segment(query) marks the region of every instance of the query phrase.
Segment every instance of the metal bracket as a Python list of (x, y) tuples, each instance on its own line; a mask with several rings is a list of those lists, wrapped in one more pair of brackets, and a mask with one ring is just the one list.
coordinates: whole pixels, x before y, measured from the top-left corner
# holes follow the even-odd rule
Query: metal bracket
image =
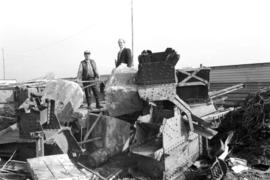
[(30, 135), (34, 138), (36, 139), (36, 155), (37, 157), (44, 156), (44, 135), (43, 131), (38, 131), (34, 132), (31, 132)]

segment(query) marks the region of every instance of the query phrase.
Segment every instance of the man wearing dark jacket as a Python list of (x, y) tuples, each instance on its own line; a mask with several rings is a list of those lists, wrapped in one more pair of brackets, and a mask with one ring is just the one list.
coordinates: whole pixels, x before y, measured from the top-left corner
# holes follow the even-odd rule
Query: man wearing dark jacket
[(96, 108), (102, 108), (102, 105), (101, 107), (99, 101), (97, 85), (92, 82), (88, 82), (90, 81), (94, 81), (99, 79), (99, 76), (95, 61), (92, 59), (90, 59), (91, 52), (87, 50), (88, 51), (84, 51), (84, 56), (85, 58), (80, 64), (77, 77), (77, 81), (82, 81), (85, 92), (86, 99), (87, 103), (89, 109), (91, 109), (91, 89), (93, 93), (96, 100)]
[(123, 63), (127, 65), (128, 67), (132, 67), (133, 64), (132, 59), (131, 51), (130, 49), (125, 47), (125, 41), (123, 39), (119, 39), (118, 42), (119, 48), (120, 46), (120, 51), (118, 52), (117, 59), (115, 63), (116, 63), (116, 67), (120, 66), (119, 65)]

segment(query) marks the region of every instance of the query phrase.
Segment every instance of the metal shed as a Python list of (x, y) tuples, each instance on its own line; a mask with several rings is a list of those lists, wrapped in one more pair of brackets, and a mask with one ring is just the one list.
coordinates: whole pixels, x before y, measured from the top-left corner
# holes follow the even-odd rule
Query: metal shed
[(255, 63), (251, 64), (228, 65), (224, 66), (212, 66), (210, 76), (210, 89), (211, 91), (215, 90), (219, 90), (239, 83), (245, 83), (245, 88), (228, 94), (228, 99), (226, 100), (226, 104), (231, 105), (237, 105), (242, 102), (249, 93), (254, 93), (258, 90), (262, 88), (270, 86), (270, 63)]

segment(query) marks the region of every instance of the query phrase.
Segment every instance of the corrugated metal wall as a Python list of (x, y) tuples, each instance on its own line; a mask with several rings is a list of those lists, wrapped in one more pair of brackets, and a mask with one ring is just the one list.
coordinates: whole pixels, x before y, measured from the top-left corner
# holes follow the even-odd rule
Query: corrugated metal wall
[(210, 89), (211, 91), (215, 90), (219, 90), (240, 83), (245, 83), (246, 87), (243, 89), (228, 94), (228, 99), (226, 100), (226, 104), (233, 105), (237, 105), (242, 102), (249, 93), (254, 93), (260, 89), (266, 87), (270, 86), (270, 63), (257, 63), (255, 64), (230, 65), (228, 66), (217, 66), (211, 67), (210, 80)]

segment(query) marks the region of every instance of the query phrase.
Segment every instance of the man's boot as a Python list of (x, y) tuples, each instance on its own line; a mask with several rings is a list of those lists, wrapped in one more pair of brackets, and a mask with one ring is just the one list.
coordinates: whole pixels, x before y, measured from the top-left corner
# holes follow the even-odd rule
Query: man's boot
[(96, 98), (96, 108), (99, 109), (103, 108), (103, 106), (101, 106), (98, 98)]
[(87, 103), (88, 107), (86, 107), (90, 110), (92, 110), (91, 105), (91, 98), (87, 98), (86, 101), (87, 99)]

